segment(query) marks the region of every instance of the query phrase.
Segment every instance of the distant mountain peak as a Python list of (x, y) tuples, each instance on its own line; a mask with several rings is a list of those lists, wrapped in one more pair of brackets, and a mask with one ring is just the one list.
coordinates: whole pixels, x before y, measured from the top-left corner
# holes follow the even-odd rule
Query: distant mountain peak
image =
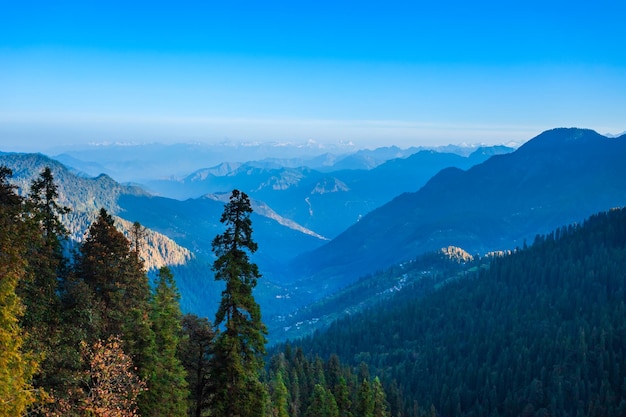
[(453, 166), (441, 170), (416, 192), (405, 193), (370, 212), (327, 244), (295, 260), (292, 266), (313, 279), (320, 280), (329, 275), (350, 282), (360, 275), (425, 252), (452, 245), (465, 248), (473, 253), (512, 249), (540, 233), (544, 233), (560, 225), (578, 222), (593, 213), (626, 204), (626, 137), (610, 139), (590, 129), (559, 128), (543, 132), (513, 152), (494, 156), (465, 170)]
[(561, 127), (545, 131), (527, 142), (518, 149), (523, 152), (529, 150), (535, 151), (539, 150), (543, 150), (576, 144), (582, 144), (587, 142), (608, 139), (602, 135), (591, 129), (575, 128), (565, 128)]

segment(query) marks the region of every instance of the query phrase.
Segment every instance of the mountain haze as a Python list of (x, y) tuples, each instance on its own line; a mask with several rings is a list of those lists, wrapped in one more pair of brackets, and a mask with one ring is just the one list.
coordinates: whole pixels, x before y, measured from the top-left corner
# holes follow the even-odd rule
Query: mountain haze
[(561, 128), (544, 132), (512, 153), (495, 156), (465, 171), (457, 168), (447, 168), (438, 173), (417, 192), (403, 194), (370, 213), (329, 243), (310, 253), (299, 257), (291, 266), (309, 280), (307, 286), (312, 289), (329, 285), (329, 291), (333, 288), (352, 281), (361, 275), (413, 257), (421, 253), (452, 245), (462, 247), (472, 253), (483, 253), (493, 250), (514, 248), (559, 225), (581, 221), (593, 213), (626, 204), (626, 136), (610, 139), (590, 130)]
[[(185, 310), (208, 316), (213, 314), (221, 289), (213, 280), (211, 242), (224, 227), (218, 222), (231, 188), (243, 189), (252, 198), (254, 235), (260, 249), (253, 256), (263, 275), (256, 292), (265, 315), (275, 328), (280, 328), (280, 315), (305, 314), (301, 307), (332, 294), (323, 308), (326, 322), (343, 310), (336, 307), (353, 299), (356, 304), (373, 305), (378, 293), (367, 292), (367, 298), (352, 296), (348, 288), (342, 295), (335, 292), (364, 276), (371, 276), (392, 266), (430, 252), (453, 246), (463, 248), (471, 255), (516, 248), (559, 225), (580, 221), (592, 213), (626, 204), (626, 137), (610, 139), (589, 130), (577, 129), (555, 129), (543, 133), (513, 152), (507, 147), (477, 148), (466, 156), (423, 149), (407, 157), (391, 159), (371, 169), (317, 170), (306, 167), (281, 167), (277, 161), (257, 163), (225, 163), (195, 173), (182, 182), (172, 181), (171, 186), (194, 186), (198, 192), (210, 191), (195, 198), (180, 200), (154, 195), (137, 186), (123, 185), (102, 174), (92, 178), (78, 174), (54, 160), (39, 154), (0, 154), (0, 163), (14, 170), (13, 182), (26, 192), (32, 179), (46, 166), (50, 166), (59, 185), (60, 203), (71, 207), (73, 211), (64, 219), (75, 241), (80, 241), (101, 206), (115, 216), (118, 227), (124, 231), (136, 220), (148, 229), (149, 251), (145, 256), (150, 268), (164, 264), (173, 265)], [(319, 307), (308, 306), (310, 319), (320, 318)], [(376, 153), (362, 153), (366, 157), (373, 157)]]
[[(441, 169), (448, 167), (468, 168), (487, 159), (492, 155), (511, 152), (511, 148), (500, 146), (476, 148), (473, 153), (467, 156), (430, 150), (403, 151), (396, 147), (378, 149), (374, 151), (360, 151), (352, 155), (358, 159), (372, 159), (372, 169), (317, 170), (306, 166), (293, 167), (277, 166), (256, 161), (243, 164), (224, 163), (211, 168), (199, 170), (180, 180), (165, 180), (148, 183), (149, 187), (160, 194), (182, 199), (213, 193), (225, 192), (234, 188), (241, 189), (257, 200), (264, 201), (283, 217), (290, 219), (322, 236), (333, 238), (371, 211), (404, 192), (417, 190)], [(381, 158), (392, 158), (381, 163)]]

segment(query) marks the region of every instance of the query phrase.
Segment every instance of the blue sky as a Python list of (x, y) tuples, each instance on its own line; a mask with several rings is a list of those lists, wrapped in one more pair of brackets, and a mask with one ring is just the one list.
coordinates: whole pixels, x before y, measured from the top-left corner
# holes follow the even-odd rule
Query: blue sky
[(429, 1), (341, 2), (337, 1), (231, 2), (30, 2), (18, 2), (3, 1), (0, 17), (0, 150), (36, 150), (44, 146), (96, 142), (205, 142), (236, 141), (349, 142), (368, 147), (396, 144), (403, 147), (467, 142), (498, 143), (527, 140), (546, 129), (563, 126), (589, 127), (605, 134), (626, 131), (626, 32), (622, 29), (626, 8), (622, 1)]

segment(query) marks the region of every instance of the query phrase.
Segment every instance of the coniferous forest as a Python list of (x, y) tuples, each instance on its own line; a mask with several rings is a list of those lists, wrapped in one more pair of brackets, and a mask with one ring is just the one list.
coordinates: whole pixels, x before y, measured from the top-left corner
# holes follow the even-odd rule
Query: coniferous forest
[[(271, 370), (265, 367), (266, 330), (252, 291), (261, 275), (248, 256), (258, 248), (252, 237), (251, 208), (247, 194), (234, 190), (221, 218), (226, 230), (214, 239), (213, 248), (217, 258), (213, 266), (214, 278), (226, 283), (214, 323), (208, 319), (181, 313), (175, 278), (167, 267), (161, 268), (151, 284), (141, 256), (144, 228), (136, 222), (127, 236), (117, 230), (112, 216), (103, 208), (74, 254), (67, 256), (66, 244), (67, 233), (59, 218), (70, 210), (57, 204), (58, 192), (51, 170), (46, 168), (32, 183), (27, 197), (21, 197), (10, 183), (11, 170), (0, 166), (0, 416), (274, 416), (361, 415), (358, 407), (379, 411), (377, 415), (388, 415), (380, 381), (364, 374), (361, 383), (334, 358), (326, 372), (322, 363), (304, 358), (300, 349), (294, 356), (281, 354), (271, 360)], [(288, 373), (293, 366), (297, 374)]]
[(626, 209), (616, 209), (592, 216), (582, 225), (564, 227), (545, 236), (538, 236), (531, 247), (519, 249), (510, 255), (497, 258), (465, 279), (451, 282), (428, 297), (418, 300), (402, 295), (384, 308), (371, 309), (364, 314), (335, 322), (325, 333), (301, 341), (302, 349), (326, 357), (335, 353), (348, 365), (355, 366), (364, 360), (380, 377), (387, 389), (392, 415), (416, 416), (429, 415), (432, 406), (442, 416), (625, 416), (626, 409)]
[(331, 417), (434, 416), (626, 416), (626, 209), (617, 209), (592, 216), (583, 224), (564, 227), (506, 255), (468, 263), (465, 276), (447, 281), (427, 296), (411, 297), (410, 288), (364, 312), (335, 321), (327, 330), (289, 344), (266, 348), (267, 331), (252, 291), (263, 276), (250, 257), (257, 249), (250, 218), (251, 208), (247, 194), (234, 190), (220, 220), (225, 230), (212, 241), (216, 259), (206, 278), (223, 281), (224, 287), (215, 318), (182, 315), (174, 276), (168, 268), (162, 268), (150, 279), (141, 255), (145, 229), (137, 222), (127, 235), (117, 230), (113, 217), (103, 208), (76, 250), (68, 253), (67, 234), (59, 218), (70, 210), (58, 204), (58, 192), (50, 169), (44, 169), (23, 198), (10, 183), (11, 170), (0, 166), (0, 416), (326, 416)]

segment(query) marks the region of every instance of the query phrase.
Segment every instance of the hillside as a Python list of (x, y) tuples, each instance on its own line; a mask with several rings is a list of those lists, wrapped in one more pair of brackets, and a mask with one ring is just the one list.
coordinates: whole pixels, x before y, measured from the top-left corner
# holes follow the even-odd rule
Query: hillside
[[(450, 247), (422, 255), (408, 261), (393, 266), (385, 270), (366, 275), (354, 283), (330, 295), (289, 313), (283, 312), (267, 318), (270, 344), (292, 340), (310, 335), (317, 331), (322, 331), (338, 319), (360, 313), (369, 309), (373, 309), (398, 295), (401, 292), (414, 299), (426, 296), (447, 282), (462, 278), (488, 263), (488, 257), (480, 258), (472, 256), (460, 248)], [(311, 297), (299, 288), (293, 288), (283, 296), (302, 300)]]
[(452, 282), (427, 297), (416, 298), (405, 292), (371, 310), (338, 321), (326, 332), (299, 342), (305, 352), (314, 352), (324, 358), (337, 353), (341, 360), (356, 367), (363, 361), (384, 380), (394, 415), (415, 415), (419, 406), (423, 414), (433, 404), (439, 416), (617, 416), (626, 414), (626, 393), (623, 383), (626, 377), (626, 313), (625, 309), (626, 277), (626, 209), (616, 209), (593, 216), (581, 225), (564, 227), (536, 239), (532, 246), (508, 256), (495, 258), (488, 269), (481, 269), (470, 277)]
[[(95, 219), (100, 208), (104, 208), (109, 212), (117, 215), (117, 224), (119, 229), (127, 233), (135, 219), (123, 219), (120, 215), (122, 210), (118, 203), (122, 196), (146, 197), (148, 193), (137, 187), (125, 186), (121, 185), (105, 175), (92, 178), (81, 177), (69, 171), (65, 166), (54, 160), (40, 154), (0, 154), (0, 164), (11, 168), (14, 174), (10, 181), (18, 187), (20, 193), (25, 194), (30, 188), (31, 181), (46, 167), (50, 167), (58, 186), (59, 198), (59, 204), (69, 207), (73, 210), (62, 219), (70, 234), (70, 238), (75, 242), (81, 242), (89, 226)], [(192, 256), (191, 252), (164, 235), (147, 229), (145, 237), (146, 241), (144, 257), (147, 267), (156, 268), (166, 265), (179, 265), (184, 264), (190, 260)]]
[(111, 212), (120, 211), (116, 201), (122, 195), (129, 195), (144, 196), (148, 194), (141, 188), (121, 185), (106, 175), (102, 174), (92, 178), (81, 176), (72, 172), (56, 160), (40, 154), (5, 153), (0, 155), (0, 165), (4, 165), (12, 169), (13, 173), (12, 182), (24, 193), (28, 191), (31, 182), (46, 166), (50, 167), (59, 187), (59, 202), (72, 207), (76, 211), (80, 212), (87, 211), (96, 211), (103, 208)]
[[(153, 196), (138, 187), (121, 185), (106, 175), (90, 178), (77, 175), (58, 162), (40, 154), (0, 153), (0, 164), (11, 168), (14, 174), (11, 182), (19, 187), (19, 192), (23, 194), (29, 190), (31, 181), (48, 165), (51, 169), (58, 187), (60, 204), (70, 207), (72, 211), (62, 219), (68, 230), (73, 242), (81, 242), (89, 226), (95, 219), (100, 208), (104, 208), (115, 217), (117, 227), (126, 234), (133, 222), (137, 221), (147, 228), (144, 258), (148, 268), (154, 269), (164, 265), (176, 266), (177, 279), (182, 295), (181, 303), (185, 311), (192, 311), (201, 315), (212, 316), (222, 287), (214, 281), (210, 266), (213, 261), (211, 246), (212, 239), (221, 231), (220, 217), (223, 210), (224, 196), (209, 195), (202, 198), (182, 201)], [(325, 241), (323, 237), (279, 215), (263, 202), (254, 201), (255, 212), (253, 216), (255, 236), (260, 248), (254, 257), (265, 277), (258, 289), (258, 295), (268, 313), (273, 314), (284, 308), (291, 309), (290, 300), (282, 300), (290, 306), (277, 305), (275, 295), (284, 292), (276, 283), (284, 279), (283, 261), (303, 252), (314, 249)]]
[[(610, 139), (589, 130), (575, 129), (555, 129), (541, 134), (512, 153), (495, 156), (465, 171), (454, 167), (442, 170), (417, 192), (404, 194), (370, 213), (329, 243), (310, 253), (299, 257), (291, 266), (304, 277), (308, 277), (311, 287), (328, 285), (329, 291), (353, 281), (362, 275), (414, 257), (419, 254), (450, 245), (462, 247), (472, 254), (504, 249), (512, 249), (532, 240), (537, 233), (545, 233), (559, 225), (581, 221), (593, 213), (626, 204), (626, 136)], [(308, 285), (306, 280), (298, 285)]]

